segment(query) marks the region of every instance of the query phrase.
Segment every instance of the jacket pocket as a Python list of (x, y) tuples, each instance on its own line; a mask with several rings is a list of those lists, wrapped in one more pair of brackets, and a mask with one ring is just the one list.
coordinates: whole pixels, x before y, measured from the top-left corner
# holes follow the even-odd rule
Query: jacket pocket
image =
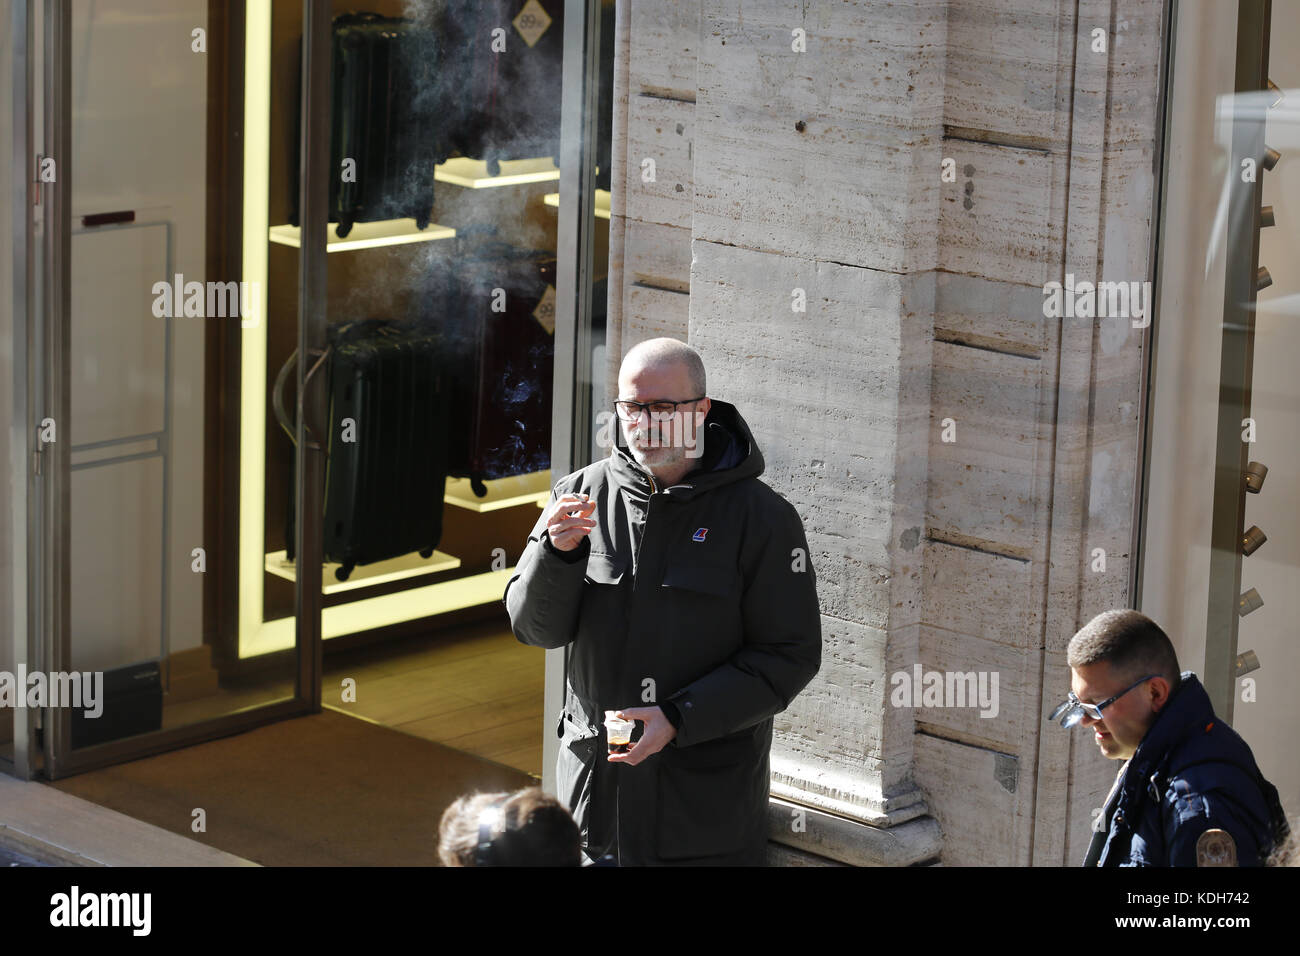
[(740, 574), (733, 568), (717, 565), (673, 565), (666, 569), (662, 583), (663, 587), (687, 590), (719, 597), (737, 596), (740, 591)]
[(591, 822), (591, 800), (596, 757), (601, 738), (600, 731), (574, 719), (566, 710), (561, 717), (561, 734), (557, 764), (557, 796), (570, 812), (579, 826), (584, 844), (587, 840)]
[(742, 647), (744, 633), (742, 617), (742, 578), (736, 567), (723, 563), (677, 563), (670, 559), (657, 594), (659, 601), (657, 625), (662, 636), (663, 658), (670, 662), (666, 686), (681, 687), (714, 669)]
[(749, 791), (754, 768), (741, 763), (728, 766), (662, 766), (658, 777), (656, 841), (658, 856), (664, 859), (685, 859), (736, 853), (743, 848), (750, 833), (755, 811)]
[(598, 584), (618, 585), (622, 581), (626, 568), (626, 561), (616, 556), (601, 552), (592, 551), (588, 557), (585, 581)]

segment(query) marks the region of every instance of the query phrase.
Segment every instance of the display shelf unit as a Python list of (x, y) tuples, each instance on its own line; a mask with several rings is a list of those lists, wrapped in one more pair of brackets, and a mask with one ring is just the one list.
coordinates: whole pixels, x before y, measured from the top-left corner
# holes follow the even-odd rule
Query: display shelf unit
[[(447, 478), (444, 499), (446, 504), (479, 513), (532, 504), (542, 509), (550, 496), (550, 469), (527, 474), (486, 481), (487, 495), (481, 499), (472, 492), (470, 480), (465, 478)], [(461, 559), (436, 549), (430, 558), (423, 558), (415, 552), (392, 559), (356, 566), (347, 580), (339, 582), (334, 573), (341, 565), (335, 562), (326, 562), (322, 569), (322, 593), (328, 595), (456, 569), (461, 566)], [(286, 550), (281, 550), (265, 555), (265, 571), (289, 581), (297, 581), (296, 563), (286, 560)]]
[(559, 181), (560, 171), (551, 157), (543, 157), (499, 161), (499, 173), (494, 176), (489, 174), (487, 162), (464, 157), (455, 157), (435, 166), (435, 181), (472, 189), (494, 188), (544, 182)]
[[(595, 189), (595, 196), (594, 215), (598, 218), (609, 220), (611, 216), (611, 194), (609, 190)], [(548, 193), (543, 197), (545, 204), (558, 209), (559, 205), (559, 192)]]
[[(431, 223), (423, 230), (418, 228), (413, 218), (355, 223), (346, 238), (337, 237), (337, 224), (331, 224), (327, 241), (327, 252), (332, 253), (384, 246), (435, 241), (456, 237), (456, 230), (452, 227)], [(300, 249), (300, 227), (285, 224), (270, 227), (269, 236), (271, 242)]]
[(471, 488), (470, 480), (465, 478), (449, 478), (446, 485), (445, 502), (450, 505), (481, 513), (532, 503), (543, 508), (550, 494), (550, 481), (551, 471), (547, 470), (516, 476), (485, 481), (488, 492), (486, 496), (481, 498), (475, 495)]
[[(435, 550), (427, 560), (415, 552), (392, 559), (356, 566), (347, 580), (338, 581), (334, 572), (342, 565), (327, 561), (322, 568), (322, 593), (326, 595), (459, 568), (462, 562), (458, 557)], [(297, 581), (296, 563), (286, 560), (286, 552), (281, 550), (266, 555), (265, 568), (267, 572), (290, 581)]]

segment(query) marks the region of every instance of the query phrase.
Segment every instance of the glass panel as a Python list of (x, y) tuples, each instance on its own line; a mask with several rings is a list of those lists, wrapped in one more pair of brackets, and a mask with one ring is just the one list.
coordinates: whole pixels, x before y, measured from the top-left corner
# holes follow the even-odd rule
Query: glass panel
[[(13, 0), (0, 0), (0, 88), (5, 98), (0, 104), (0, 268), (8, 278), (13, 275), (13, 232), (17, 216), (25, 216), (25, 208), (15, 208), (13, 201), (13, 112), (11, 108), (12, 84), (15, 56), (11, 24)], [(13, 508), (5, 507), (0, 510), (0, 610), (0, 673), (12, 673), (15, 661), (13, 640), (15, 636), (12, 590), (16, 546), (24, 548), (25, 534), (15, 534), (12, 525)], [(14, 450), (11, 446), (11, 429), (6, 425), (13, 420), (13, 349), (0, 349), (0, 422), (6, 423), (0, 432), (0, 499), (9, 503), (14, 492), (12, 479)], [(0, 342), (13, 343), (13, 286), (7, 277), (0, 285)], [(0, 707), (0, 762), (13, 760), (13, 710)]]
[[(453, 0), (447, 3), (377, 0), (362, 14), (342, 0), (333, 7), (327, 311), (331, 349), (322, 371), (330, 398), (323, 528), (326, 563), (322, 574), (325, 704), (540, 775), (544, 654), (514, 640), (500, 598), (550, 488), (556, 293), (561, 94), (564, 47), (563, 0)], [(266, 389), (292, 368), (299, 248), (296, 190), (298, 98), (292, 83), (303, 26), (295, 4), (275, 5), (270, 112), (267, 283)], [(287, 646), (292, 631), (271, 629), (291, 619), (298, 566), (292, 544), (292, 441), (273, 421), (265, 434), (265, 474), (242, 476), (261, 489), (264, 641), (257, 652)], [(612, 102), (603, 100), (602, 218), (596, 218), (597, 306), (603, 320), (608, 239), (608, 144)], [(605, 89), (612, 88), (613, 2), (606, 4)], [(339, 692), (343, 676), (366, 688), (353, 699)], [(291, 383), (279, 403), (293, 409)]]
[[(73, 749), (208, 720), (293, 695), (293, 627), (280, 653), (249, 657), (240, 648), (263, 628), (262, 620), (237, 616), (246, 581), (240, 575), (242, 481), (264, 472), (260, 447), (252, 455), (242, 438), (265, 432), (268, 404), (241, 404), (240, 376), (266, 386), (258, 347), (269, 325), (293, 332), (294, 310), (268, 317), (260, 295), (266, 284), (256, 247), (241, 248), (239, 224), (262, 223), (261, 258), (265, 257), (268, 101), (280, 90), (297, 95), (296, 58), (272, 72), (269, 4), (249, 3), (246, 35), (204, 0), (106, 0), (72, 6), (71, 276), (70, 419), (57, 438), (70, 442), (71, 658), (73, 671), (102, 673), (102, 712), (72, 710)], [(277, 488), (281, 499), (290, 494), (287, 478)], [(242, 109), (247, 128), (232, 128)]]
[[(1291, 267), (1300, 252), (1300, 64), (1291, 53), (1300, 39), (1300, 7), (1273, 3), (1270, 23), (1257, 18), (1269, 5), (1196, 2), (1179, 7), (1161, 229), (1160, 296), (1151, 403), (1142, 575), (1142, 608), (1180, 641), (1180, 662), (1203, 677), (1218, 710), (1249, 743), (1264, 775), (1276, 785), (1288, 812), (1300, 805), (1300, 769), (1293, 756), (1300, 729), (1300, 702), (1287, 685), (1300, 664), (1294, 621), (1300, 616), (1300, 594), (1294, 586), (1300, 566), (1300, 540), (1294, 519), (1300, 504), (1300, 454), (1293, 439), (1300, 424), (1300, 382), (1291, 367), (1300, 347), (1300, 276)], [(1276, 93), (1236, 91), (1236, 74), (1266, 62)], [(1245, 481), (1257, 462), (1267, 467), (1267, 480), (1255, 494)], [(1235, 43), (1242, 23), (1252, 23), (1251, 42)], [(1264, 146), (1281, 151), (1276, 166)]]
[(1266, 605), (1240, 620), (1237, 652), (1254, 651), (1260, 668), (1246, 676), (1256, 679), (1256, 686), (1248, 689), (1245, 680), (1237, 680), (1233, 725), (1248, 740), (1265, 775), (1278, 787), (1284, 807), (1294, 816), (1300, 806), (1300, 765), (1295, 758), (1295, 742), (1300, 736), (1300, 697), (1291, 692), (1292, 676), (1300, 672), (1300, 651), (1295, 622), (1300, 619), (1300, 522), (1300, 449), (1294, 437), (1300, 433), (1300, 378), (1294, 372), (1295, 357), (1300, 355), (1300, 276), (1294, 265), (1300, 261), (1300, 66), (1294, 53), (1300, 40), (1300, 4), (1273, 2), (1268, 58), (1270, 77), (1284, 93), (1282, 100), (1270, 108), (1273, 97), (1254, 97), (1252, 106), (1265, 117), (1265, 143), (1284, 154), (1273, 170), (1262, 172), (1262, 206), (1276, 210), (1276, 225), (1261, 227), (1258, 264), (1270, 270), (1272, 285), (1260, 291), (1255, 322), (1251, 409), (1258, 430), (1246, 456), (1269, 467), (1269, 479), (1258, 494), (1247, 493), (1242, 530), (1258, 527), (1269, 539), (1257, 552), (1243, 558), (1241, 592), (1257, 591)]
[[(70, 443), (71, 669), (103, 674), (104, 717), (73, 716), (73, 749), (202, 721), (292, 696), (295, 671), (293, 501), (293, 354), (299, 321), (297, 207), (302, 5), (251, 1), (241, 23), (198, 3), (141, 5), (123, 0), (73, 8), (70, 413), (59, 437)], [(332, 118), (328, 313), (333, 347), (321, 370), (331, 397), (323, 523), (327, 562), (321, 573), (328, 665), (379, 637), (397, 653), (425, 654), (427, 640), (461, 649), (429, 661), (412, 709), (366, 715), (539, 775), (543, 655), (514, 641), (500, 602), (503, 585), (549, 491), (563, 26), (563, 0), (488, 4), (379, 3), (372, 19), (336, 7)], [(605, 2), (599, 173), (608, 187), (614, 5)], [(603, 187), (595, 223), (595, 312), (604, 317), (609, 195)], [(391, 94), (377, 109), (371, 79), (382, 74)], [(482, 673), (466, 675), (457, 658), (476, 657)], [(590, 366), (577, 373), (595, 388)]]

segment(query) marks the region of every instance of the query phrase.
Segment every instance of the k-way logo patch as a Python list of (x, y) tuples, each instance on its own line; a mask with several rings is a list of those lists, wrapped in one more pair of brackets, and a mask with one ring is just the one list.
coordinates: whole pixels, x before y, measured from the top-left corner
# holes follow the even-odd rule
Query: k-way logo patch
[(692, 536), (692, 540), (696, 542), (704, 542), (709, 529), (705, 527), (701, 527), (696, 530)]

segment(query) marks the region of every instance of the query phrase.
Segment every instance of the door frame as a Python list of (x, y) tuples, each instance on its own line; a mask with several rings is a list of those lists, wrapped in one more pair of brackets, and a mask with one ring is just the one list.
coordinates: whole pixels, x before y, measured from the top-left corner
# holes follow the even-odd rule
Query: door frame
[[(32, 411), (14, 422), (22, 424), (27, 446), (32, 447), (28, 520), (37, 526), (27, 582), (29, 657), (52, 672), (72, 670), (70, 618), (70, 455), (68, 443), (55, 441), (45, 450), (34, 449), (35, 423), (47, 416), (66, 423), (70, 408), (70, 275), (71, 201), (65, 190), (55, 187), (43, 197), (46, 228), (42, 237), (41, 283), (46, 292), (34, 317), (28, 355)], [(298, 580), (295, 597), (295, 696), (189, 725), (73, 750), (71, 746), (71, 713), (63, 708), (46, 708), (24, 729), (28, 752), (13, 772), (28, 779), (38, 771), (31, 757), (39, 747), (44, 757), (44, 777), (55, 779), (237, 733), (291, 717), (321, 710), (320, 592)], [(320, 241), (303, 241), (300, 260), (299, 315), (313, 318), (298, 329), (300, 347), (314, 348), (324, 340), (326, 177), (328, 164), (328, 110), (317, 105), (329, 101), (329, 0), (303, 0), (305, 35), (310, 38), (304, 54), (302, 94), (304, 116), (326, 116), (323, 136), (319, 120), (304, 124), (300, 192), (305, 224), (318, 223)], [(71, 182), (71, 0), (43, 0), (44, 94), (41, 107), (48, 132), (46, 151), (56, 158), (59, 184)], [(300, 466), (297, 490), (298, 508), (307, 514), (320, 514), (323, 495), (322, 455), (303, 443), (304, 410), (318, 433), (323, 416), (323, 381), (301, 386), (310, 369), (300, 364), (300, 393), (307, 401), (299, 406)], [(319, 565), (321, 554), (320, 522), (297, 522), (298, 553)], [(235, 2), (234, 23), (244, 24), (246, 3)], [(306, 148), (311, 135), (327, 144), (324, 150)], [(244, 90), (243, 76), (231, 78), (231, 87)], [(29, 146), (24, 155), (32, 165), (35, 151)], [(19, 724), (15, 724), (15, 751), (18, 756)], [(242, 44), (243, 34), (229, 36)]]
[[(596, 151), (595, 122), (609, 122), (608, 117), (598, 117), (601, 13), (599, 0), (565, 0), (561, 119), (561, 144), (557, 252), (557, 269), (551, 464), (553, 481), (585, 464), (591, 448), (591, 345)], [(564, 705), (566, 673), (570, 646), (545, 651), (543, 722), (543, 790), (556, 794), (555, 770), (559, 744), (555, 729)], [(611, 189), (616, 188), (616, 178), (611, 170)]]
[(1246, 490), (1244, 482), (1251, 449), (1241, 436), (1243, 421), (1251, 417), (1254, 345), (1262, 199), (1264, 181), (1265, 117), (1249, 115), (1267, 91), (1272, 0), (1239, 0), (1231, 157), (1261, 157), (1254, 182), (1243, 182), (1240, 176), (1230, 177), (1220, 372), (1205, 658), (1203, 684), (1217, 715), (1232, 724), (1237, 674)]
[[(1187, 587), (1205, 589), (1204, 619), (1193, 619), (1197, 634), (1204, 625), (1203, 652), (1183, 655), (1182, 665), (1198, 672), (1216, 713), (1231, 724), (1234, 712), (1243, 561), (1241, 544), (1247, 495), (1243, 481), (1251, 446), (1241, 440), (1242, 420), (1251, 416), (1257, 267), (1259, 263), (1260, 212), (1265, 171), (1261, 165), (1253, 182), (1243, 182), (1239, 176), (1229, 175), (1222, 290), (1205, 279), (1202, 294), (1222, 297), (1215, 426), (1213, 494), (1208, 503), (1211, 518), (1207, 537), (1196, 541), (1209, 547), (1209, 564)], [(1163, 563), (1169, 543), (1157, 537), (1153, 543), (1147, 525), (1152, 519), (1151, 499), (1170, 478), (1156, 456), (1152, 436), (1159, 425), (1156, 397), (1169, 391), (1158, 376), (1162, 317), (1156, 308), (1145, 363), (1139, 444), (1141, 459), (1131, 567), (1132, 606), (1158, 616), (1163, 604), (1162, 585), (1148, 599), (1148, 568)], [(1236, 98), (1229, 145), (1230, 157), (1262, 156), (1265, 123), (1255, 112), (1267, 81), (1271, 0), (1238, 0), (1235, 6), (1234, 67), (1231, 91)], [(1176, 157), (1189, 146), (1185, 136), (1176, 136), (1173, 91), (1176, 83), (1179, 30), (1179, 2), (1172, 0), (1162, 95), (1165, 105), (1155, 183), (1152, 262), (1156, 303), (1163, 302), (1165, 288), (1181, 285), (1187, 278), (1179, 265), (1161, 262), (1161, 250), (1166, 242), (1166, 207), (1183, 202), (1185, 190), (1170, 189)], [(1170, 343), (1184, 349), (1187, 343)]]
[[(59, 125), (51, 128), (51, 155), (66, 156), (70, 138), (71, 9), (69, 0), (15, 0), (11, 21), (15, 29), (15, 81), (13, 99), (16, 119), (26, 109), (27, 126), (15, 128), (15, 170), (26, 169), (26, 183), (12, 183), (15, 204), (15, 360), (13, 448), (28, 448), (29, 454), (12, 456), (14, 528), (27, 528), (27, 562), (14, 561), (15, 662), (53, 671), (70, 669), (69, 452), (56, 442), (43, 457), (33, 454), (41, 418), (66, 416), (70, 405), (69, 378), (64, 370), (69, 347), (71, 204), (55, 190), (43, 212), (50, 227), (38, 236), (27, 196), (36, 171), (35, 103)], [(563, 82), (552, 468), (563, 475), (585, 460), (590, 446), (590, 335), (593, 262), (595, 136), (600, 42), (600, 0), (566, 0)], [(203, 742), (322, 709), (322, 595), (298, 581), (295, 597), (295, 696), (203, 722), (71, 751), (68, 712), (15, 710), (15, 776), (58, 778)], [(324, 348), (328, 151), (307, 149), (312, 136), (327, 142), (328, 111), (315, 105), (329, 100), (329, 0), (303, 0), (304, 34), (310, 37), (303, 61), (303, 116), (300, 186), (305, 235), (322, 237), (301, 244), (299, 271), (300, 355), (318, 354)], [(297, 553), (318, 564), (322, 557), (321, 524), (300, 518), (322, 512), (324, 454), (306, 439), (324, 433), (324, 376), (311, 376), (314, 361), (299, 363)], [(557, 739), (546, 731), (563, 707), (565, 650), (546, 652), (543, 787), (553, 792)], [(242, 97), (229, 105), (229, 117), (241, 121), (244, 51), (240, 46), (226, 76), (213, 78)], [(224, 248), (210, 252), (209, 262), (238, 263), (242, 216), (226, 211), (230, 228)], [(236, 583), (224, 572), (205, 583), (205, 624)], [(228, 0), (225, 36), (242, 39), (251, 0)], [(46, 65), (42, 92), (35, 89), (37, 7), (43, 16)], [(223, 387), (237, 383), (240, 371), (223, 361), (206, 365)], [(239, 448), (219, 436), (204, 443), (206, 451), (226, 454)], [(238, 490), (219, 480), (210, 489), (224, 502), (238, 499)], [(240, 170), (231, 166), (225, 181), (241, 182)], [(70, 164), (62, 162), (58, 178), (67, 183)], [(42, 300), (41, 285), (53, 293)]]
[[(41, 488), (33, 480), (34, 431), (30, 423), (34, 314), (32, 296), (36, 288), (36, 210), (33, 204), (36, 169), (34, 142), (35, 104), (35, 0), (11, 0), (8, 25), (12, 38), (10, 115), (12, 127), (12, 181), (5, 186), (10, 189), (10, 224), (13, 242), (11, 263), (13, 352), (12, 357), (12, 417), (9, 423), (11, 608), (10, 619), (14, 668), (25, 670), (36, 661), (31, 657), (39, 603), (29, 600), (30, 583), (37, 577), (28, 571), (39, 566), (41, 555), (39, 515)], [(30, 779), (39, 750), (37, 743), (37, 715), (25, 708), (13, 708), (13, 764), (0, 759), (0, 768), (22, 779)]]

